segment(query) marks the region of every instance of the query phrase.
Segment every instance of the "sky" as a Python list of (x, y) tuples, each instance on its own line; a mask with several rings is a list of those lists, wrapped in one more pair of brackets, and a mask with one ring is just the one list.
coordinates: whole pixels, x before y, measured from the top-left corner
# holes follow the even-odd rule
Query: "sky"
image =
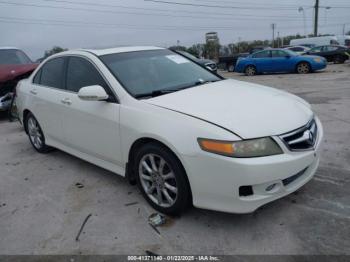
[[(221, 44), (227, 44), (241, 41), (272, 39), (271, 23), (276, 23), (276, 35), (284, 36), (299, 33), (313, 33), (313, 6), (316, 0), (167, 0), (0, 0), (0, 46), (13, 46), (22, 49), (34, 60), (43, 56), (45, 50), (50, 49), (54, 46), (60, 46), (71, 49), (80, 48), (104, 48), (131, 45), (151, 45), (167, 47), (178, 44), (188, 46), (197, 43), (205, 43), (205, 33), (211, 31), (218, 32)], [(344, 23), (346, 32), (350, 31), (350, 0), (320, 0), (319, 23), (319, 33), (342, 34)]]

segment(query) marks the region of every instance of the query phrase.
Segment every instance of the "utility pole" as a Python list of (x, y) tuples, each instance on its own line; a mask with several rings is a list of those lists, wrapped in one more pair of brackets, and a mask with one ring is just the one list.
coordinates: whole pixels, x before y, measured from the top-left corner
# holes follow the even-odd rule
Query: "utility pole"
[(271, 45), (273, 49), (274, 47), (275, 33), (276, 24), (274, 23), (271, 24), (272, 32), (272, 45)]
[(343, 35), (345, 35), (345, 28), (346, 24), (343, 24)]
[(280, 48), (280, 33), (278, 30), (277, 35), (277, 47)]
[(315, 12), (314, 19), (315, 17), (314, 26), (314, 36), (317, 37), (318, 35), (318, 22), (319, 6), (319, 0), (316, 0), (315, 5)]

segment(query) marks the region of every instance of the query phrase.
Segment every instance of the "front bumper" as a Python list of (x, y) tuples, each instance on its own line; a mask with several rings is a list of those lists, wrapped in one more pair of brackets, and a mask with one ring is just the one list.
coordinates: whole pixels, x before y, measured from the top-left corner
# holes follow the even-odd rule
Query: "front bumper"
[[(299, 152), (290, 152), (285, 145), (278, 137), (274, 137), (283, 150), (284, 154), (273, 156), (254, 158), (231, 158), (209, 153), (202, 151), (195, 157), (186, 156), (182, 156), (183, 163), (185, 167), (190, 183), (192, 192), (194, 206), (207, 209), (235, 213), (248, 213), (252, 212), (261, 206), (267, 203), (287, 195), (295, 191), (309, 181), (315, 173), (319, 163), (320, 147), (323, 136), (323, 130), (320, 121), (316, 119), (318, 130), (318, 135), (314, 150)], [(240, 195), (240, 187), (245, 187), (250, 185), (254, 193), (246, 196)]]
[(0, 98), (0, 111), (7, 111), (10, 107), (12, 99), (12, 93), (7, 93), (7, 94), (1, 97)]

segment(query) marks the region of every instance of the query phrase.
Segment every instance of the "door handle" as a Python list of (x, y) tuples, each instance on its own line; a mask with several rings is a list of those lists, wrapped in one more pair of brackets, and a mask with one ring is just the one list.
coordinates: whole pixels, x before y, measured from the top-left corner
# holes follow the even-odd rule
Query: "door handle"
[(34, 95), (37, 95), (37, 90), (36, 89), (32, 89), (31, 91), (30, 89), (30, 93)]
[(69, 98), (65, 98), (60, 101), (64, 104), (71, 105), (72, 103), (70, 99)]

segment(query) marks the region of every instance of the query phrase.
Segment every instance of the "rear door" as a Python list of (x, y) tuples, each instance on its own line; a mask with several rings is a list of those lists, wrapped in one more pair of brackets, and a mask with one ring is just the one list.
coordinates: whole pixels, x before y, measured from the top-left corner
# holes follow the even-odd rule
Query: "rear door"
[[(78, 56), (72, 56), (68, 58), (66, 73), (66, 85), (67, 91), (64, 98), (66, 102), (63, 114), (63, 123), (65, 139), (70, 147), (76, 150), (102, 160), (111, 162), (122, 167), (119, 126), (119, 114), (120, 106), (109, 85), (97, 68), (92, 62), (86, 58)], [(109, 101), (84, 101), (79, 98), (77, 94), (80, 88), (93, 85), (98, 85), (102, 86), (110, 97)]]
[(65, 58), (59, 57), (50, 60), (43, 65), (33, 78), (33, 82), (29, 91), (33, 98), (32, 109), (31, 107), (32, 112), (37, 119), (42, 129), (47, 140), (53, 140), (63, 142), (63, 136), (62, 117), (61, 113), (62, 105), (61, 100), (65, 97), (64, 82), (64, 72)]

